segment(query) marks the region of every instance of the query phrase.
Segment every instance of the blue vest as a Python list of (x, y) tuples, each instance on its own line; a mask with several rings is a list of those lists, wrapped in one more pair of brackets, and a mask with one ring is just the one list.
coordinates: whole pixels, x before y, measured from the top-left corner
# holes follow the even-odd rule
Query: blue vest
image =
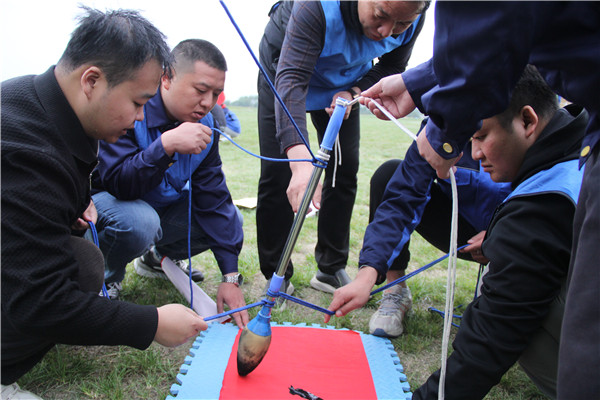
[[(173, 157), (173, 164), (166, 170), (164, 178), (158, 186), (143, 196), (142, 199), (155, 208), (161, 208), (172, 204), (180, 199), (186, 194), (189, 189), (189, 180), (192, 174), (205, 158), (211, 148), (214, 141), (214, 135), (212, 135), (206, 149), (199, 154), (181, 154), (175, 153)], [(145, 120), (135, 122), (134, 130), (136, 139), (141, 149), (146, 149), (156, 140), (160, 137), (161, 133), (158, 128), (148, 128)], [(202, 118), (199, 122), (211, 128), (215, 128), (211, 113)]]
[(579, 160), (571, 160), (554, 165), (550, 169), (539, 172), (522, 182), (505, 200), (505, 202), (514, 197), (545, 193), (561, 193), (567, 195), (576, 205), (577, 203), (583, 177), (584, 168), (578, 169)]
[(326, 23), (326, 28), (324, 46), (319, 57), (309, 84), (306, 106), (307, 111), (319, 110), (330, 106), (334, 94), (351, 87), (371, 69), (373, 60), (409, 42), (412, 38), (421, 16), (421, 14), (407, 30), (395, 38), (389, 37), (379, 41), (375, 41), (368, 38), (360, 32), (353, 30), (348, 30), (344, 24), (339, 1), (321, 1)]

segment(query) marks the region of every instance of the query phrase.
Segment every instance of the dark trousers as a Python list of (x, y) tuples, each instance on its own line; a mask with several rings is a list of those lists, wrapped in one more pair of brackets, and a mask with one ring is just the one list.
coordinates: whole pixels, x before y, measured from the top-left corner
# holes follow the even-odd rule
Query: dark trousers
[[(2, 312), (2, 362), (1, 381), (4, 386), (14, 382), (36, 365), (55, 344), (39, 336), (30, 335), (14, 328), (6, 314)], [(71, 244), (74, 255), (80, 266), (78, 280), (81, 291), (99, 294), (104, 278), (104, 260), (101, 252), (94, 244), (87, 240), (77, 237), (71, 237)]]
[[(330, 275), (345, 267), (348, 259), (350, 222), (356, 194), (359, 162), (359, 109), (354, 107), (349, 118), (343, 122), (339, 133), (342, 155), (342, 164), (337, 166), (335, 181), (335, 187), (332, 187), (335, 158), (332, 151), (330, 160), (326, 168), (318, 224), (318, 235), (315, 253), (318, 269)], [(286, 194), (291, 177), (291, 173), (288, 163), (261, 160), (261, 173), (259, 183), (256, 215), (258, 252), (261, 270), (265, 278), (270, 278), (277, 269), (278, 263), (293, 222), (294, 215)], [(286, 155), (282, 153), (276, 135), (274, 96), (261, 75), (258, 85), (259, 98), (258, 113), (259, 139), (261, 155), (281, 159), (287, 159)], [(329, 120), (328, 114), (323, 110), (309, 112), (320, 143)], [(293, 274), (293, 266), (290, 261), (284, 277), (288, 280)]]
[[(440, 250), (446, 253), (449, 251), (452, 211), (452, 201), (439, 187), (435, 180), (431, 186), (431, 198), (426, 206), (421, 220), (415, 229), (423, 238)], [(380, 166), (372, 176), (370, 184), (370, 202), (369, 223), (373, 220), (377, 208), (381, 203), (387, 184), (402, 161), (398, 160), (389, 160)], [(478, 233), (474, 227), (459, 214), (458, 221), (458, 236), (457, 241), (459, 246), (466, 244), (467, 240)], [(411, 241), (408, 241), (390, 267), (391, 270), (402, 271), (406, 270), (410, 257), (409, 245)], [(459, 253), (458, 258), (473, 261), (469, 253)]]
[(586, 163), (583, 182), (574, 219), (574, 233), (568, 281), (568, 288), (560, 344), (558, 379), (558, 399), (600, 399), (600, 381), (599, 377), (600, 363), (600, 254), (599, 249), (600, 243), (600, 145), (596, 145), (595, 149)]

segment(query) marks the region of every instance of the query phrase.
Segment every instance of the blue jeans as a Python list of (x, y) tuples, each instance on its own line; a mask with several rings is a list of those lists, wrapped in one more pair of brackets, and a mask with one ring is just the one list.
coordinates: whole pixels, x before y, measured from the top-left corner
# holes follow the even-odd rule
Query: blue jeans
[[(181, 200), (167, 207), (157, 210), (142, 200), (133, 200), (129, 201), (119, 200), (107, 192), (101, 192), (91, 196), (98, 212), (97, 230), (100, 248), (105, 258), (105, 283), (120, 282), (124, 279), (126, 265), (149, 250), (152, 245), (156, 245), (156, 249), (161, 255), (176, 259), (188, 259), (188, 197), (184, 196)], [(196, 221), (192, 217), (190, 255), (194, 256), (209, 249), (209, 239)], [(242, 224), (243, 219), (238, 209), (238, 218)]]

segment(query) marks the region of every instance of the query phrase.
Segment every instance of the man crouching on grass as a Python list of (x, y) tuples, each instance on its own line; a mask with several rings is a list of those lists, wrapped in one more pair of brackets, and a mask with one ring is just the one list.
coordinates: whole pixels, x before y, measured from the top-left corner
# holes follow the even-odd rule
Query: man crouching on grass
[[(453, 345), (454, 351), (448, 359), (445, 386), (445, 399), (482, 399), (517, 360), (540, 391), (555, 399), (558, 363), (558, 353), (572, 240), (572, 225), (583, 174), (578, 168), (579, 149), (588, 119), (587, 112), (574, 104), (559, 110), (556, 97), (533, 66), (528, 66), (514, 90), (509, 107), (503, 113), (484, 120), (481, 129), (472, 136), (472, 155), (495, 182), (511, 182), (513, 191), (497, 209), (489, 225), (482, 246), (483, 255), (490, 260), (477, 297), (466, 309)], [(366, 303), (379, 272), (374, 267), (363, 267), (352, 283), (337, 290), (329, 309), (342, 316)], [(413, 394), (413, 399), (437, 399), (440, 373), (439, 369)]]

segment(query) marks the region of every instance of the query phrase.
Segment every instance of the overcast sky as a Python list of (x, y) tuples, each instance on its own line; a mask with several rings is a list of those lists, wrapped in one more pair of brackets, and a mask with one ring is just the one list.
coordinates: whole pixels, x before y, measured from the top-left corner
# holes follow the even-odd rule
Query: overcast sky
[[(200, 38), (211, 41), (224, 53), (228, 64), (225, 91), (227, 99), (231, 101), (243, 96), (256, 94), (256, 81), (258, 68), (218, 0), (172, 0), (168, 1), (136, 0), (54, 0), (48, 1), (0, 0), (1, 8), (0, 17), (1, 57), (0, 80), (27, 74), (39, 74), (58, 61), (77, 23), (76, 17), (82, 13), (77, 4), (81, 4), (102, 10), (120, 8), (135, 9), (157, 26), (167, 37), (168, 45), (173, 47), (183, 39)], [(258, 45), (268, 19), (267, 13), (275, 0), (223, 0), (258, 58)], [(409, 64), (409, 68), (429, 59), (432, 54), (433, 30), (433, 6), (429, 11), (425, 27), (418, 39)]]

